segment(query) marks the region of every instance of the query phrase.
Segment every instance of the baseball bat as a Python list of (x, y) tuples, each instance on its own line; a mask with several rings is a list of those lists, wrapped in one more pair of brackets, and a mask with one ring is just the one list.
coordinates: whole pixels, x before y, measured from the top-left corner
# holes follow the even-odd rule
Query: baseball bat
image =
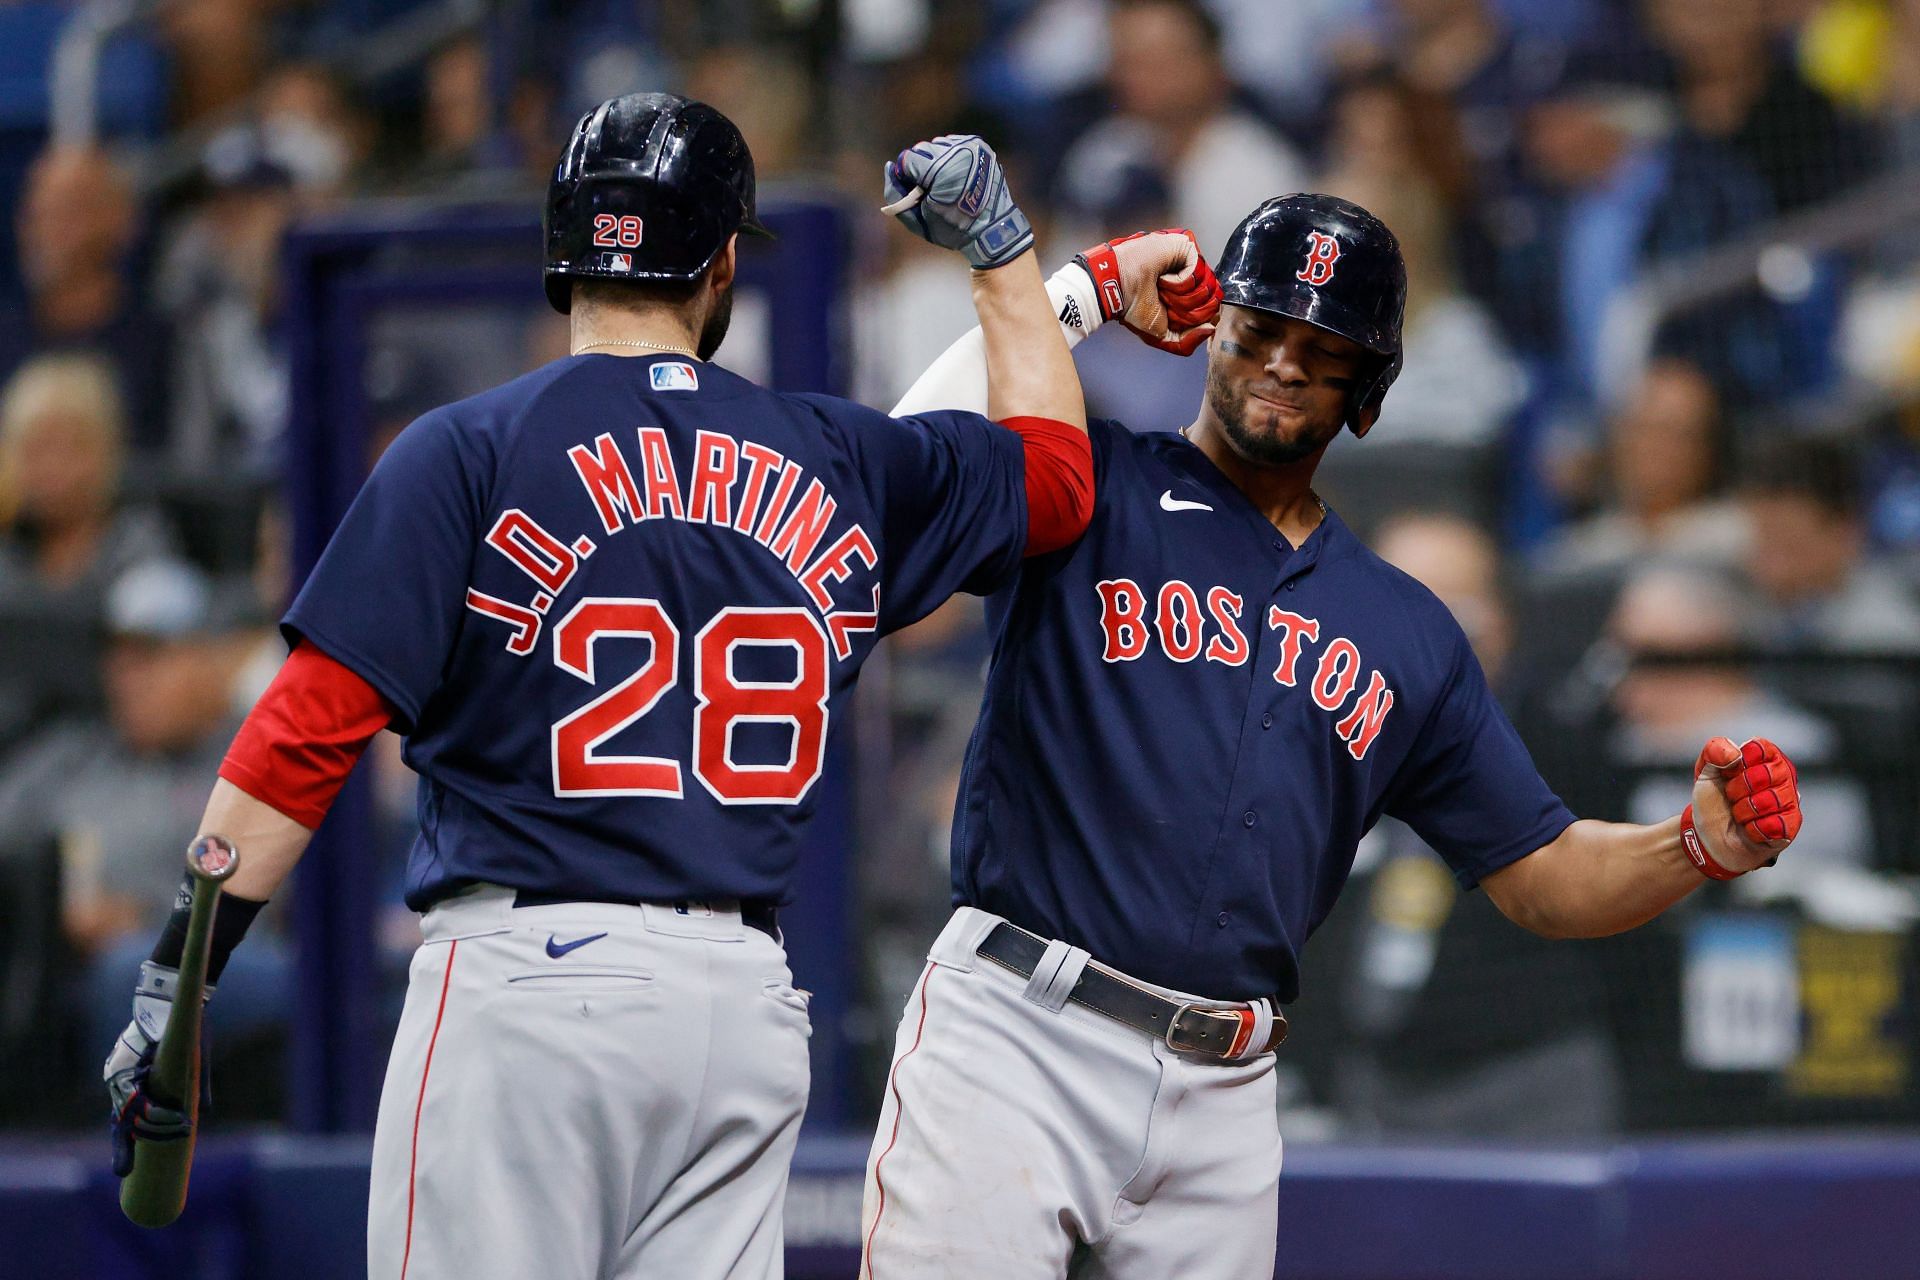
[(201, 1053), (204, 1000), (213, 924), (222, 885), (239, 866), (239, 853), (230, 840), (215, 834), (197, 839), (187, 850), (186, 863), (193, 883), (188, 927), (173, 1006), (145, 1085), (146, 1094), (159, 1105), (186, 1111), (190, 1130), (184, 1138), (167, 1141), (134, 1141), (134, 1167), (121, 1184), (120, 1205), (128, 1220), (153, 1229), (171, 1224), (184, 1210), (197, 1132), (198, 1106), (201, 1089)]

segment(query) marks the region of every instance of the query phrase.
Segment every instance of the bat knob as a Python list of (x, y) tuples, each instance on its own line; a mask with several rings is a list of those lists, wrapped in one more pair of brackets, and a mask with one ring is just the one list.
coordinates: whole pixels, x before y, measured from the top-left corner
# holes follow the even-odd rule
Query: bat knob
[(187, 851), (188, 866), (195, 877), (214, 882), (224, 881), (236, 871), (239, 865), (239, 853), (235, 845), (225, 837), (217, 834), (207, 834), (194, 841)]

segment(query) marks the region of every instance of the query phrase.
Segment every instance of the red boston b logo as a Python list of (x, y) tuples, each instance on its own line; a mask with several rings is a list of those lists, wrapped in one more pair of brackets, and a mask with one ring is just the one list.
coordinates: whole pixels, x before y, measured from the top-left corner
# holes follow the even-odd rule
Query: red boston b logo
[(1341, 248), (1335, 236), (1317, 230), (1309, 232), (1310, 247), (1302, 269), (1296, 273), (1295, 277), (1316, 287), (1325, 285), (1333, 276), (1335, 263), (1341, 255)]

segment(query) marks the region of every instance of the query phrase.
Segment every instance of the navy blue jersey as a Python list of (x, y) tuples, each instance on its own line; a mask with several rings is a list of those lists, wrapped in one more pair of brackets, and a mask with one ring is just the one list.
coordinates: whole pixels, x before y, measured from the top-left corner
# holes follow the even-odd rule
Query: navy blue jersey
[(1297, 550), (1197, 448), (1176, 434), (1134, 435), (1115, 423), (1092, 424), (1097, 497), (1090, 529), (1075, 546), (1030, 560), (988, 606), (996, 640), (981, 720), (969, 746), (953, 840), (955, 901), (998, 913), (1146, 980), (1216, 998), (1296, 997), (1300, 947), (1334, 904), (1362, 835), (1385, 813), (1403, 819), (1446, 859), (1463, 887), (1553, 840), (1574, 818), (1545, 785), (1494, 698), (1459, 626), (1430, 591), (1370, 553), (1331, 511)]
[(715, 366), (676, 359), (591, 355), (566, 358), (490, 392), (430, 413), (403, 431), (375, 468), (284, 621), (289, 637), (305, 637), (367, 680), (397, 708), (408, 763), (420, 773), (419, 834), (409, 864), (406, 900), (418, 909), (464, 884), (483, 881), (550, 894), (600, 899), (787, 898), (802, 823), (810, 816), (836, 710), (877, 637), (921, 618), (956, 590), (986, 592), (1006, 580), (1021, 561), (1027, 524), (1022, 446), (1016, 433), (971, 413), (936, 413), (902, 421), (836, 398), (773, 394)]

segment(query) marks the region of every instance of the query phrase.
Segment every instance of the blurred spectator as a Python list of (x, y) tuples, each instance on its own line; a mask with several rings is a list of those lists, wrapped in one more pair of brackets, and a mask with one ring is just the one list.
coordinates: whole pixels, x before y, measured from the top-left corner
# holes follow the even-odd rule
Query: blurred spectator
[(102, 150), (59, 145), (43, 151), (30, 167), (14, 218), (20, 268), (27, 295), (23, 307), (0, 312), (0, 380), (35, 352), (92, 350), (111, 360), (122, 397), (136, 416), (130, 433), (137, 444), (157, 444), (165, 434), (166, 335), (142, 300), (131, 261), (139, 234), (139, 208), (126, 175)]
[(792, 175), (823, 159), (825, 140), (817, 126), (818, 115), (810, 82), (798, 60), (775, 47), (733, 42), (704, 50), (688, 66), (686, 93), (725, 112), (741, 130), (754, 156), (756, 175), (760, 180)]
[[(1701, 251), (1769, 218), (1773, 208), (1765, 187), (1744, 164), (1718, 144), (1675, 128), (1672, 105), (1639, 58), (1620, 52), (1590, 48), (1570, 58), (1558, 86), (1526, 116), (1526, 146), (1532, 166), (1561, 195), (1543, 279), (1555, 281), (1558, 329), (1558, 401), (1577, 417), (1625, 389), (1603, 385), (1603, 330), (1615, 297), (1642, 269), (1658, 261)], [(1759, 370), (1782, 382), (1786, 363), (1764, 302), (1757, 324), (1744, 324), (1728, 306), (1671, 336), (1683, 350), (1704, 349), (1702, 360), (1717, 379)]]
[[(1621, 1087), (1615, 1055), (1604, 1026), (1602, 996), (1591, 953), (1581, 945), (1543, 939), (1508, 921), (1484, 893), (1459, 892), (1441, 860), (1404, 823), (1383, 819), (1360, 845), (1350, 891), (1309, 949), (1309, 964), (1338, 969), (1339, 1004), (1319, 1014), (1339, 1022), (1343, 1045), (1326, 1085), (1347, 1124), (1364, 1132), (1443, 1133), (1525, 1137), (1609, 1134), (1619, 1128)], [(1379, 555), (1432, 589), (1458, 620), (1495, 689), (1503, 687), (1513, 637), (1497, 547), (1480, 528), (1454, 515), (1408, 513), (1384, 523), (1373, 540)]]
[(1776, 47), (1767, 0), (1644, 0), (1647, 22), (1658, 43), (1675, 61), (1679, 78), (1679, 100), (1687, 127), (1703, 137), (1721, 141), (1746, 160), (1768, 185), (1775, 206), (1784, 213), (1828, 199), (1860, 181), (1871, 169), (1875, 160), (1873, 139), (1859, 124), (1845, 119), (1828, 99), (1804, 79), (1785, 50)]
[(1910, 585), (1920, 590), (1920, 395), (1911, 393), (1876, 422), (1872, 435), (1867, 473), (1871, 480), (1866, 505), (1870, 543), (1874, 550), (1897, 558), (1902, 575)]
[(1319, 187), (1367, 207), (1392, 229), (1406, 259), (1409, 283), (1404, 332), (1404, 366), (1368, 444), (1421, 442), (1459, 447), (1484, 446), (1498, 438), (1526, 393), (1526, 379), (1485, 306), (1461, 290), (1452, 263), (1451, 201), (1467, 180), (1448, 105), (1390, 76), (1373, 74), (1350, 83), (1335, 100), (1328, 166)]
[(1730, 567), (1747, 547), (1747, 526), (1739, 508), (1711, 496), (1719, 489), (1727, 447), (1718, 391), (1696, 365), (1667, 357), (1650, 363), (1639, 385), (1609, 421), (1604, 454), (1607, 482), (1601, 511), (1561, 531), (1539, 556), (1539, 568), (1554, 577), (1616, 577), (1653, 556), (1702, 560)]
[[(222, 592), (200, 572), (178, 561), (155, 561), (132, 568), (113, 583), (106, 598), (107, 647), (103, 669), (109, 714), (107, 724), (72, 723), (50, 729), (10, 757), (0, 777), (0, 829), (14, 854), (54, 844), (60, 860), (63, 928), (68, 944), (84, 959), (89, 977), (88, 1037), (111, 1039), (126, 1017), (126, 984), (164, 923), (182, 870), (181, 854), (197, 830), (209, 784), (240, 720), (232, 677), (262, 633), (247, 622), (256, 615), (242, 593)], [(258, 956), (236, 957), (222, 981), (222, 1026), (248, 1027), (275, 1020), (285, 993), (286, 958), (269, 935)], [(228, 1003), (235, 980), (242, 996)]]
[(238, 106), (257, 86), (262, 73), (272, 64), (271, 20), (277, 0), (177, 0), (158, 9), (161, 32), (173, 64), (174, 119), (181, 125), (200, 124)]
[[(1111, 209), (1112, 191), (1141, 173), (1155, 174), (1168, 196), (1173, 222), (1192, 229), (1206, 254), (1216, 255), (1234, 227), (1256, 204), (1275, 195), (1306, 189), (1307, 170), (1293, 148), (1250, 113), (1233, 104), (1233, 86), (1223, 62), (1220, 25), (1198, 0), (1115, 0), (1110, 19), (1112, 54), (1108, 80), (1116, 114), (1093, 125), (1070, 146), (1053, 185), (1061, 211)], [(1077, 238), (1099, 239), (1090, 226), (1067, 233)]]
[(371, 128), (341, 78), (320, 62), (298, 62), (275, 69), (261, 88), (257, 114), (264, 145), (287, 166), (306, 209), (321, 207), (341, 197), (367, 159), (371, 144)]
[(1761, 443), (1746, 459), (1739, 494), (1757, 538), (1745, 567), (1760, 596), (1751, 628), (1754, 639), (1770, 648), (1920, 653), (1920, 609), (1909, 587), (1889, 567), (1867, 557), (1857, 457), (1848, 446), (1825, 440), (1788, 438)]
[(298, 205), (296, 157), (280, 152), (275, 136), (250, 123), (223, 130), (207, 146), (199, 173), (206, 195), (164, 248), (155, 293), (177, 332), (171, 452), (178, 465), (189, 472), (257, 477), (271, 473), (286, 412), (286, 365), (277, 323), (280, 247)]
[[(1319, 104), (1327, 79), (1349, 56), (1348, 47), (1363, 42), (1372, 6), (1369, 0), (1294, 0), (1284, 5), (1265, 0), (1204, 0), (1206, 9), (1223, 30), (1223, 57), (1229, 72), (1263, 113), (1277, 116), (1289, 125), (1309, 123)], [(1004, 78), (1010, 80), (1009, 95), (1028, 105), (1077, 93), (1098, 81), (1112, 54), (1106, 0), (1040, 0), (1022, 19), (1006, 44)]]
[(1469, 141), (1478, 155), (1489, 159), (1513, 145), (1512, 127), (1519, 112), (1545, 88), (1562, 58), (1557, 40), (1539, 39), (1514, 28), (1499, 5), (1483, 0), (1391, 0), (1383, 7), (1388, 17), (1390, 57), (1408, 81), (1428, 91), (1456, 101), (1469, 116)]
[(109, 366), (99, 357), (80, 355), (37, 356), (19, 369), (0, 392), (0, 599), (15, 605), (62, 607), (89, 616), (98, 608), (109, 583), (135, 565), (171, 552), (172, 534), (154, 512), (118, 504), (126, 428), (123, 407)]
[[(1831, 724), (1764, 687), (1741, 665), (1703, 661), (1681, 665), (1637, 665), (1621, 678), (1612, 697), (1620, 719), (1612, 737), (1612, 756), (1624, 767), (1616, 774), (1627, 790), (1620, 812), (1630, 822), (1654, 822), (1674, 816), (1692, 799), (1688, 775), (1704, 742), (1719, 734), (1739, 742), (1761, 736), (1776, 742), (1800, 767), (1803, 809), (1819, 818), (1803, 827), (1789, 860), (1797, 867), (1868, 867), (1873, 849), (1868, 799), (1857, 781), (1823, 774), (1836, 760), (1840, 739)], [(1724, 574), (1701, 568), (1652, 563), (1637, 571), (1622, 591), (1609, 626), (1609, 640), (1629, 660), (1650, 657), (1681, 659), (1738, 649), (1750, 608)]]
[(493, 121), (493, 107), (488, 84), (490, 64), (487, 48), (479, 36), (469, 35), (455, 40), (436, 53), (427, 63), (422, 126), (424, 153), (419, 160), (423, 174), (452, 173), (481, 165), (484, 160), (482, 149), (488, 138)]

